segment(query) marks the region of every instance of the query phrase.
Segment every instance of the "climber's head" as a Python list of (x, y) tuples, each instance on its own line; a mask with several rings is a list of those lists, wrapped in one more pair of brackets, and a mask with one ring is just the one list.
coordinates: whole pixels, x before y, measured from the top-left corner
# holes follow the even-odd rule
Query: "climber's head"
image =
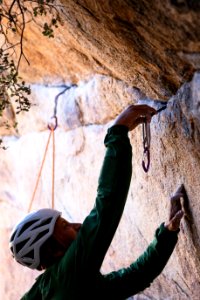
[(42, 209), (35, 212), (28, 214), (14, 229), (11, 235), (10, 242), (10, 248), (16, 261), (23, 265), (28, 267), (32, 269), (36, 269), (40, 270), (44, 269), (48, 267), (54, 263), (63, 256), (68, 248), (76, 237), (79, 230), (81, 226), (81, 224), (67, 222), (65, 219), (61, 218), (61, 213), (55, 210), (51, 209)]

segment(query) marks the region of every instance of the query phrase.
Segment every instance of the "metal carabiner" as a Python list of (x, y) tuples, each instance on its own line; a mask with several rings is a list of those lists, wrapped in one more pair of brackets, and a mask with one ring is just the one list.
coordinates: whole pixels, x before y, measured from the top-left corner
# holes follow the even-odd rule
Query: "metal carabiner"
[[(146, 119), (145, 121), (142, 125), (143, 141), (143, 150), (144, 148), (143, 155), (142, 166), (145, 172), (147, 173), (149, 169), (150, 165), (150, 148), (151, 138), (150, 123), (146, 122), (148, 121)], [(165, 109), (167, 108), (167, 105), (164, 105), (154, 113), (151, 115), (153, 116)], [(145, 162), (146, 160), (146, 164)]]
[(147, 146), (150, 150), (151, 135), (150, 128), (150, 122), (149, 124), (146, 120), (145, 123), (142, 124), (143, 138), (143, 148), (145, 149)]
[[(142, 166), (145, 172), (147, 173), (149, 169), (150, 165), (150, 146), (151, 138), (150, 125), (151, 124), (146, 121), (142, 124), (143, 140), (143, 150), (144, 148), (143, 155)], [(145, 163), (145, 158), (146, 156), (147, 164), (145, 164)]]
[(58, 125), (58, 123), (57, 116), (54, 116), (50, 118), (55, 120), (55, 124), (48, 124), (48, 129), (51, 130), (55, 131)]
[[(144, 150), (143, 155), (142, 166), (144, 171), (147, 173), (149, 169), (150, 165), (150, 151), (148, 147), (147, 146)], [(145, 156), (147, 160), (147, 164), (145, 164)]]

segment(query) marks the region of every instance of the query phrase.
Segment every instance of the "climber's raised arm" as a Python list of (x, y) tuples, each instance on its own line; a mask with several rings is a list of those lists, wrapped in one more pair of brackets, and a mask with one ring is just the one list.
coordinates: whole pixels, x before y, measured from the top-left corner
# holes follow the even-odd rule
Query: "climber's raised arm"
[(169, 218), (166, 222), (161, 224), (159, 228), (156, 230), (154, 240), (150, 244), (144, 253), (133, 263), (127, 268), (122, 269), (108, 274), (104, 276), (104, 280), (101, 281), (102, 286), (99, 290), (104, 289), (107, 295), (112, 295), (113, 298), (121, 299), (125, 299), (133, 295), (138, 293), (148, 287), (149, 287), (153, 280), (161, 273), (173, 251), (178, 239), (178, 237), (180, 222), (184, 214), (182, 209), (182, 205), (180, 199), (184, 197), (184, 188), (185, 187), (181, 186), (170, 200), (170, 209)]

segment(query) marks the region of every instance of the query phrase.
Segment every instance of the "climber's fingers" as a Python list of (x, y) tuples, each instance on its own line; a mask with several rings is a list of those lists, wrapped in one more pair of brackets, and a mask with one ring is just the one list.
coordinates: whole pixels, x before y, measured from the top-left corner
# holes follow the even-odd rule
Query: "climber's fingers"
[(185, 190), (183, 185), (180, 185), (176, 192), (174, 194), (170, 199), (170, 207), (169, 216), (169, 220), (173, 218), (179, 210), (183, 210), (181, 201), (181, 197), (183, 200), (185, 193), (184, 195), (185, 191)]
[(165, 223), (165, 227), (166, 226), (168, 230), (173, 231), (177, 231), (179, 229), (181, 220), (184, 215), (184, 212), (182, 210), (178, 210), (180, 211), (177, 211), (173, 218), (171, 220), (170, 219), (168, 223)]
[(116, 119), (114, 123), (114, 125), (123, 125), (127, 127), (130, 131), (140, 124), (146, 122), (144, 121), (151, 122), (152, 114), (156, 112), (157, 111), (153, 108), (147, 105), (131, 105), (123, 111)]

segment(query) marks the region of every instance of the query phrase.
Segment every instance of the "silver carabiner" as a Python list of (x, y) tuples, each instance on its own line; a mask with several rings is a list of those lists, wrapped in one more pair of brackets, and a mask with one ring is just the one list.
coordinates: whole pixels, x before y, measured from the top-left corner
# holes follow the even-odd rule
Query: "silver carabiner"
[[(145, 172), (147, 173), (149, 169), (150, 165), (150, 146), (151, 140), (150, 123), (146, 121), (142, 124), (143, 140), (143, 155), (142, 166)], [(146, 159), (146, 164), (145, 162)]]

